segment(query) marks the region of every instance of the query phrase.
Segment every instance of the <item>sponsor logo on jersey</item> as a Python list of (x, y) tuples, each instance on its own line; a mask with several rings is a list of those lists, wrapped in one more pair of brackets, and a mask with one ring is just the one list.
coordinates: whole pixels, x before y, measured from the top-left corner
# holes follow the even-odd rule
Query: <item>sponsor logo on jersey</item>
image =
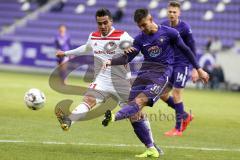
[(157, 57), (161, 52), (161, 48), (160, 48), (157, 46), (153, 46), (149, 48), (147, 49), (149, 50), (147, 50), (150, 56), (153, 57)]
[(94, 54), (115, 54), (115, 50), (106, 50), (104, 51), (100, 50), (96, 50), (95, 49)]

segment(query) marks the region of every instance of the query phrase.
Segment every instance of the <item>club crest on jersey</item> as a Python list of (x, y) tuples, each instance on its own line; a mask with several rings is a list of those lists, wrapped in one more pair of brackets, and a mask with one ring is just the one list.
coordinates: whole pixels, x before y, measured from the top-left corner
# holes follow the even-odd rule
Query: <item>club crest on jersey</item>
[(161, 49), (157, 46), (153, 46), (149, 48), (148, 47), (148, 52), (151, 57), (156, 57), (161, 53)]
[(105, 47), (106, 50), (113, 50), (117, 48), (117, 44), (113, 41), (111, 41), (107, 43)]
[(114, 45), (116, 45), (116, 43), (112, 41), (110, 41), (109, 44), (112, 48)]

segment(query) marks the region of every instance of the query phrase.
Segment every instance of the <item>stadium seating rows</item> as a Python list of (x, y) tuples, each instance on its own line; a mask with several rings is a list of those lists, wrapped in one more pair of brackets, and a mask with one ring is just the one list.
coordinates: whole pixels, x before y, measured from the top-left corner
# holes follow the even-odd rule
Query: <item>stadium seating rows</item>
[[(88, 34), (96, 29), (94, 14), (97, 9), (101, 7), (106, 7), (115, 13), (117, 0), (97, 0), (96, 5), (88, 6), (87, 5), (85, 0), (68, 0), (67, 3), (61, 12), (51, 12), (41, 13), (37, 19), (33, 20), (29, 20), (25, 26), (17, 28), (14, 33), (10, 33), (2, 36), (0, 39), (16, 39), (26, 41), (36, 41), (40, 42), (42, 41), (52, 43), (53, 38), (57, 31), (56, 27), (60, 24), (65, 24), (68, 26), (72, 39), (75, 44), (82, 44), (87, 40)], [(240, 19), (239, 15), (240, 9), (240, 1), (236, 0), (232, 0), (229, 4), (226, 5), (226, 10), (221, 13), (215, 12), (213, 20), (209, 21), (204, 21), (202, 18), (204, 14), (207, 10), (214, 10), (217, 4), (221, 0), (212, 0), (206, 3), (201, 3), (197, 1), (191, 1), (191, 9), (183, 12), (182, 15), (182, 19), (187, 21), (191, 25), (198, 47), (202, 48), (205, 46), (207, 38), (210, 36), (218, 36), (223, 43), (223, 47), (232, 47), (236, 39), (240, 40)], [(15, 20), (22, 18), (28, 14), (23, 12), (20, 9), (21, 5), (15, 0), (4, 0), (0, 2), (0, 28), (5, 27), (10, 25), (15, 22)], [(143, 0), (129, 0), (125, 11), (125, 15), (121, 22), (115, 24), (115, 28), (126, 30), (132, 36), (136, 35), (139, 31), (135, 24), (134, 24), (132, 16), (133, 12), (136, 8), (149, 6), (149, 1)], [(159, 10), (167, 6), (168, 1), (160, 1), (158, 6), (151, 11), (159, 24), (161, 20), (158, 17)], [(78, 4), (82, 4), (86, 6), (85, 11), (81, 14), (76, 14), (74, 11)]]

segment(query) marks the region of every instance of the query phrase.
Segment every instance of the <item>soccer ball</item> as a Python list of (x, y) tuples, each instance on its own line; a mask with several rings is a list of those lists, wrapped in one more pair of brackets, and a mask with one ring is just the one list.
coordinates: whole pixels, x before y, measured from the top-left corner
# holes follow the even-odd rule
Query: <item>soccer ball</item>
[(42, 108), (42, 106), (43, 108), (46, 101), (46, 98), (43, 92), (38, 89), (34, 88), (33, 88), (29, 90), (25, 93), (24, 98), (25, 103), (28, 108), (33, 110), (37, 110)]

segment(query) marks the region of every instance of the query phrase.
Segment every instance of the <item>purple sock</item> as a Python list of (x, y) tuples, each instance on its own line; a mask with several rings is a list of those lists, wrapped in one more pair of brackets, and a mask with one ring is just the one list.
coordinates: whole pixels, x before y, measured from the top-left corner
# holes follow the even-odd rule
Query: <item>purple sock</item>
[(176, 104), (175, 105), (176, 109), (175, 107), (176, 117), (176, 124), (175, 128), (179, 130), (181, 129), (182, 120), (184, 112), (184, 107), (182, 102)]
[[(175, 110), (176, 115), (174, 116), (176, 116), (176, 125), (178, 128), (179, 124), (177, 124), (179, 122), (181, 127), (181, 122), (178, 121), (178, 118), (177, 117), (180, 116), (182, 116), (177, 113), (180, 112), (176, 110), (176, 107), (172, 96), (170, 96), (166, 102), (168, 105), (169, 106)], [(182, 118), (185, 119), (188, 117), (188, 113), (184, 111), (184, 105), (183, 107), (183, 113)]]
[(174, 101), (172, 96), (169, 96), (169, 97), (166, 102), (168, 105), (169, 106), (174, 109), (175, 109), (175, 106)]
[(148, 148), (154, 146), (153, 141), (152, 133), (149, 121), (147, 120), (142, 120), (144, 119), (137, 121), (132, 123), (132, 125), (134, 129), (135, 134), (136, 134), (140, 141)]
[(134, 102), (130, 102), (130, 103), (121, 108), (115, 115), (115, 121), (121, 120), (127, 118), (131, 117), (132, 116), (138, 112), (140, 110), (138, 105)]
[(188, 117), (188, 113), (184, 111), (183, 114), (183, 120), (187, 119)]

